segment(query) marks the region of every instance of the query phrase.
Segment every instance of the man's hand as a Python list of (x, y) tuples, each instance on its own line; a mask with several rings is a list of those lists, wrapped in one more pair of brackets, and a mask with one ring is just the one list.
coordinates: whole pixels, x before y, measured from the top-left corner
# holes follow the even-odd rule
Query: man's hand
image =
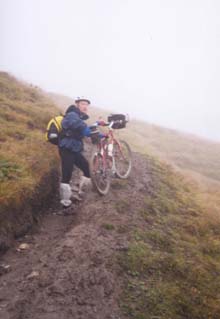
[(106, 124), (104, 120), (100, 119), (101, 120), (96, 121), (97, 125), (100, 126), (105, 126), (105, 124)]

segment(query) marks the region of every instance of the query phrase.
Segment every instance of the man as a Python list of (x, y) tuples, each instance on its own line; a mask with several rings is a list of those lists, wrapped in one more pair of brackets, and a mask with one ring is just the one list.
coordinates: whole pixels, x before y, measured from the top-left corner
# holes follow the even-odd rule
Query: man
[(86, 186), (91, 183), (89, 167), (89, 164), (85, 157), (82, 155), (83, 147), (83, 140), (82, 142), (84, 136), (90, 136), (91, 130), (84, 121), (89, 118), (88, 114), (88, 108), (90, 104), (90, 100), (86, 98), (82, 97), (78, 97), (75, 101), (75, 105), (69, 106), (67, 110), (64, 118), (62, 121), (62, 134), (59, 143), (59, 153), (61, 158), (62, 170), (62, 178), (60, 186), (60, 193), (61, 203), (64, 207), (68, 207), (72, 204), (71, 197), (72, 193), (71, 188), (69, 182), (70, 182), (74, 166), (75, 164), (84, 174), (80, 181), (79, 190), (81, 191), (84, 185)]

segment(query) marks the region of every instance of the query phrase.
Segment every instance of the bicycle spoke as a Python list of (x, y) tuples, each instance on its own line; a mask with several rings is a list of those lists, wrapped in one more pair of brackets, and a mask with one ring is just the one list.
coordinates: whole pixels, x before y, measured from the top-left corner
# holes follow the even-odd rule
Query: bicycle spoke
[(101, 154), (94, 154), (92, 157), (91, 165), (92, 179), (94, 185), (100, 194), (104, 195), (107, 194), (108, 191), (110, 186), (110, 180), (108, 172), (104, 164), (104, 162), (103, 158)]
[(128, 145), (125, 141), (120, 141), (120, 144), (115, 144), (114, 147), (114, 155), (115, 161), (116, 175), (120, 178), (126, 178), (129, 176), (131, 169), (131, 151)]

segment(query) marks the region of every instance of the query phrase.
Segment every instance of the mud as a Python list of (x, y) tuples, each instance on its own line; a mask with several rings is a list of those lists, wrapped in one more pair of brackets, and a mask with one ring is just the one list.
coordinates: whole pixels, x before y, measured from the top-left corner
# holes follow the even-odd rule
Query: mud
[(43, 215), (47, 211), (54, 201), (54, 196), (57, 196), (58, 182), (59, 180), (58, 169), (54, 169), (49, 172), (40, 182), (34, 193), (30, 199), (27, 195), (19, 204), (19, 205), (15, 202), (10, 202), (7, 207), (3, 206), (0, 207), (0, 255), (9, 249), (13, 244), (14, 239), (18, 238), (25, 235), (32, 227), (38, 223)]
[[(134, 153), (133, 158), (133, 169), (129, 180), (114, 180), (110, 192), (107, 196), (102, 197), (92, 190), (88, 192), (83, 202), (74, 204), (67, 212), (60, 209), (50, 209), (39, 227), (24, 237), (17, 240), (14, 246), (0, 259), (0, 319), (115, 319), (124, 319), (119, 307), (122, 285), (121, 270), (117, 260), (119, 253), (127, 249), (132, 227), (139, 223), (137, 211), (142, 206), (144, 194), (151, 191), (153, 186), (148, 169), (147, 160)], [(18, 250), (20, 243), (27, 243), (29, 247), (23, 250)], [(77, 171), (73, 177), (77, 183)]]

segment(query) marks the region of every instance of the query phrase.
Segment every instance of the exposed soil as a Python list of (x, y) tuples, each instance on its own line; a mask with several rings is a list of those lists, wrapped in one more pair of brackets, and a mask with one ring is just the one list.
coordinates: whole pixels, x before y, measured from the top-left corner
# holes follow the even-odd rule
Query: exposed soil
[(52, 194), (57, 194), (57, 187), (59, 178), (58, 173), (58, 168), (51, 170), (48, 174), (43, 177), (39, 184), (34, 193), (33, 192), (30, 199), (26, 194), (19, 204), (15, 201), (13, 202), (9, 202), (7, 206), (1, 205), (0, 210), (0, 255), (13, 245), (14, 238), (18, 238), (25, 235), (39, 220), (45, 213), (54, 201)]
[[(142, 205), (145, 192), (150, 192), (153, 186), (147, 165), (147, 160), (134, 153), (133, 163), (134, 167), (128, 180), (114, 180), (109, 195), (102, 197), (90, 189), (82, 203), (74, 203), (74, 206), (66, 211), (50, 209), (40, 225), (30, 233), (16, 241), (15, 245), (0, 259), (0, 319), (111, 319), (124, 318), (119, 309), (119, 305), (122, 282), (120, 278), (121, 271), (116, 259), (119, 252), (127, 249), (131, 228), (139, 222), (136, 212)], [(18, 250), (20, 243), (25, 243), (29, 245), (23, 250)], [(75, 172), (73, 181), (77, 181)]]

